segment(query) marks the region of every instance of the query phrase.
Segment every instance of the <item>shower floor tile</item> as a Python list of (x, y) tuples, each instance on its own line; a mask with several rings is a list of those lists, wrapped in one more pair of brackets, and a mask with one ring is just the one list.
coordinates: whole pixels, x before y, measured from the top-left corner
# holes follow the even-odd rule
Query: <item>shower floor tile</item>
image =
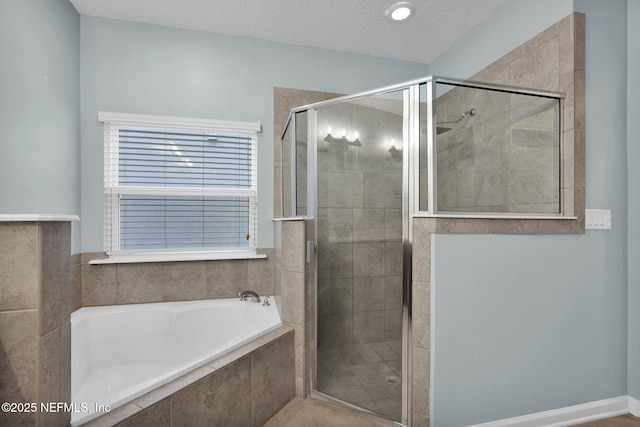
[[(319, 348), (318, 353), (318, 390), (336, 398), (373, 411), (391, 419), (399, 420), (401, 416), (401, 392), (402, 388), (401, 379), (401, 356), (402, 348), (401, 341), (389, 341), (328, 348)], [(390, 383), (389, 379), (396, 384)]]

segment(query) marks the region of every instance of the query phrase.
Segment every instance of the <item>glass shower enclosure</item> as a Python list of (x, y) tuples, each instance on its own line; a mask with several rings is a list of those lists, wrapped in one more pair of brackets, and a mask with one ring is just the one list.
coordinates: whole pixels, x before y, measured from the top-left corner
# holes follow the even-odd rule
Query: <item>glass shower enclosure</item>
[(411, 424), (412, 279), (411, 271), (412, 221), (413, 216), (481, 217), (562, 216), (560, 198), (561, 184), (560, 94), (430, 77), (413, 81), (298, 108), (291, 111), (282, 142), (282, 216), (307, 218), (315, 256), (314, 284), (317, 303), (312, 355), (311, 395), (345, 405), (393, 423)]

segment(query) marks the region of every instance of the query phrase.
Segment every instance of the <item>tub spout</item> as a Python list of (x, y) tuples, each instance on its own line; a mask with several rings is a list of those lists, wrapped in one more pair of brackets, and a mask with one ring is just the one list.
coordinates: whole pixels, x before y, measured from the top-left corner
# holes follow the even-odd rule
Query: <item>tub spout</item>
[(260, 302), (260, 298), (257, 293), (253, 292), (255, 291), (250, 291), (246, 290), (248, 291), (242, 291), (238, 292), (238, 298), (239, 296), (242, 301), (246, 301), (247, 297), (251, 297), (253, 301), (258, 303)]

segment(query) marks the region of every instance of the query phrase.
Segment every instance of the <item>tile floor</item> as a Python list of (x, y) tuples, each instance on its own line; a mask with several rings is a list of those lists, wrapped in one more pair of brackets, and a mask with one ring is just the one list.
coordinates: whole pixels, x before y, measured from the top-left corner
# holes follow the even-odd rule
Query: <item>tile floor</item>
[(311, 399), (305, 399), (295, 398), (271, 418), (263, 427), (385, 427), (385, 425), (375, 420), (363, 415), (341, 407)]
[(581, 424), (574, 427), (640, 427), (640, 418), (635, 417), (629, 414), (619, 416), (587, 423)]
[(322, 348), (318, 350), (318, 391), (339, 399), (367, 409), (394, 420), (401, 420), (401, 393), (402, 387), (401, 358), (402, 350), (401, 341), (390, 341), (329, 348)]
[[(373, 419), (341, 407), (311, 399), (303, 399), (295, 398), (290, 402), (263, 426), (266, 427), (384, 427), (385, 425)], [(573, 427), (640, 427), (640, 419), (629, 414), (601, 420), (578, 425)]]

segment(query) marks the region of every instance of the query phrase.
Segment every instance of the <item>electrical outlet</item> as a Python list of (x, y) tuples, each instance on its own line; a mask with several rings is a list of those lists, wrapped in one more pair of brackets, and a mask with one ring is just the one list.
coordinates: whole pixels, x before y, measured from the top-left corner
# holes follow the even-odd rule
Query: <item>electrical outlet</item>
[(610, 230), (612, 227), (611, 214), (611, 210), (599, 209), (586, 209), (585, 216), (585, 228), (592, 230)]

